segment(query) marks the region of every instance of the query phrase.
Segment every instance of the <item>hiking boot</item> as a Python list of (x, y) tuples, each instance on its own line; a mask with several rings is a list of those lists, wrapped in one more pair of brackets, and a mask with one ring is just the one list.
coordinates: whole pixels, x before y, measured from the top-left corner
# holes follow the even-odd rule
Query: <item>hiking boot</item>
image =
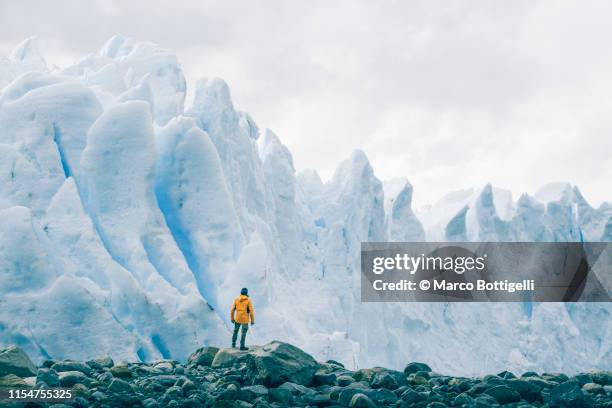
[(232, 343), (231, 348), (236, 348), (236, 344), (234, 343)]
[(249, 348), (244, 346), (241, 346), (239, 350), (241, 351), (245, 351), (249, 350)]

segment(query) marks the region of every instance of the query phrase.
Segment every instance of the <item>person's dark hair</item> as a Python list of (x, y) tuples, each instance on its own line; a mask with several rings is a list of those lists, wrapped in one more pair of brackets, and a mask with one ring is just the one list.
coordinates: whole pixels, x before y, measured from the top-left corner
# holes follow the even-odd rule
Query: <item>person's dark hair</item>
[(240, 293), (242, 294), (240, 295), (248, 295), (248, 289), (246, 288), (242, 288)]

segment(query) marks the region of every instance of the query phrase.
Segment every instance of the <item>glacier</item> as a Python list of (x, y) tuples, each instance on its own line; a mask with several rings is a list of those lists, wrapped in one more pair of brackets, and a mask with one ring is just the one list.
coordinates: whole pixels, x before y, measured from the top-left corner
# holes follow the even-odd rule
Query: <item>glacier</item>
[[(98, 51), (67, 67), (48, 67), (34, 38), (27, 39), (8, 56), (0, 58), (0, 347), (17, 344), (39, 361), (48, 358), (86, 359), (106, 354), (120, 360), (185, 359), (197, 346), (229, 343), (229, 304), (241, 287), (247, 286), (254, 297), (258, 323), (249, 334), (253, 343), (276, 339), (298, 345), (321, 360), (335, 359), (353, 368), (379, 365), (401, 369), (408, 361), (425, 361), (437, 371), (469, 376), (497, 370), (578, 372), (590, 369), (612, 370), (612, 306), (607, 303), (515, 303), (475, 304), (447, 303), (360, 303), (359, 243), (366, 241), (612, 241), (612, 203), (592, 208), (575, 185), (551, 182), (532, 195), (524, 194), (514, 201), (511, 192), (489, 185), (452, 192), (429, 207), (412, 208), (413, 187), (406, 177), (379, 181), (365, 153), (357, 150), (339, 165), (330, 180), (324, 183), (314, 169), (296, 172), (291, 152), (273, 131), (260, 128), (249, 114), (235, 109), (227, 83), (215, 77), (196, 81), (192, 105), (185, 106), (186, 81), (176, 55), (154, 44), (115, 35)], [(603, 271), (608, 290), (612, 289), (609, 271)]]

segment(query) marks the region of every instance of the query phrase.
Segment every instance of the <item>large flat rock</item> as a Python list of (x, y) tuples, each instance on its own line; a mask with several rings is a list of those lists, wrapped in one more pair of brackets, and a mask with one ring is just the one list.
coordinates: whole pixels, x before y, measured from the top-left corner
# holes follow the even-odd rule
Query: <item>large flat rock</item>
[(0, 378), (9, 374), (13, 374), (19, 377), (28, 377), (35, 376), (37, 372), (37, 369), (26, 353), (20, 348), (13, 346), (0, 351)]
[(298, 348), (289, 344), (277, 341), (273, 341), (263, 346), (253, 346), (247, 351), (229, 348), (219, 350), (212, 363), (213, 368), (237, 366), (244, 364), (248, 367), (249, 375), (253, 384), (263, 384), (267, 386), (277, 386), (285, 382), (291, 382), (304, 385), (311, 384), (314, 373), (318, 365), (312, 356)]

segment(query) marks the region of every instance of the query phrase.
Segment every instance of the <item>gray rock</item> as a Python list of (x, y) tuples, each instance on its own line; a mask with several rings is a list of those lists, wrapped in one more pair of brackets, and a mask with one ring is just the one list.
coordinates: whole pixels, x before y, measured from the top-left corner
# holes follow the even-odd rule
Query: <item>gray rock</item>
[(473, 399), (470, 395), (464, 392), (455, 397), (454, 401), (454, 405), (457, 406), (467, 405), (470, 406), (472, 405), (474, 400)]
[(606, 371), (602, 372), (596, 372), (590, 373), (593, 382), (602, 385), (612, 385), (612, 372)]
[(604, 386), (601, 385), (596, 383), (587, 383), (582, 386), (582, 390), (590, 394), (606, 394), (605, 389), (604, 391)]
[(400, 397), (402, 401), (409, 404), (416, 403), (421, 401), (425, 401), (426, 399), (424, 396), (417, 392), (411, 389), (407, 389)]
[(303, 400), (307, 405), (312, 406), (319, 406), (317, 407), (329, 406), (332, 402), (332, 400), (329, 394), (311, 394), (313, 395), (308, 395), (303, 398)]
[(120, 378), (131, 378), (132, 376), (132, 372), (128, 366), (126, 365), (116, 365), (118, 366), (114, 366), (109, 370), (111, 374), (115, 377)]
[(372, 388), (383, 388), (391, 390), (397, 389), (399, 385), (393, 375), (387, 371), (382, 371), (375, 374), (372, 380), (371, 384)]
[(7, 374), (7, 375), (0, 377), (0, 387), (25, 387), (29, 385), (24, 380), (24, 379), (15, 375), (16, 374)]
[(111, 357), (107, 356), (103, 357), (102, 357), (87, 361), (86, 364), (91, 367), (91, 368), (96, 370), (100, 370), (104, 368), (111, 368), (114, 364), (114, 362)]
[(591, 408), (593, 404), (589, 397), (582, 391), (577, 381), (567, 381), (552, 388), (550, 395), (549, 404), (550, 408)]
[[(183, 392), (182, 388), (177, 386), (172, 386), (167, 389), (164, 393), (162, 400), (163, 402), (168, 403), (173, 400), (177, 401), (182, 399), (184, 395)], [(234, 394), (234, 398), (235, 400), (235, 396)]]
[(368, 389), (370, 388), (370, 384), (364, 381), (353, 381), (353, 382), (347, 385), (346, 388), (366, 389)]
[(55, 370), (48, 368), (42, 368), (38, 370), (36, 382), (39, 383), (43, 382), (50, 387), (58, 387), (60, 384), (59, 376)]
[(474, 399), (474, 403), (473, 407), (476, 408), (480, 408), (499, 407), (500, 405), (496, 400), (496, 399), (489, 395), (485, 394), (482, 394), (484, 395), (479, 396)]
[(106, 399), (107, 397), (107, 395), (99, 391), (96, 391), (92, 394), (92, 398), (96, 400), (97, 401), (102, 401)]
[(112, 374), (109, 372), (104, 372), (97, 377), (97, 381), (101, 382), (99, 383), (109, 384), (112, 380), (114, 378)]
[(337, 366), (342, 368), (346, 367), (343, 364), (334, 360), (327, 360), (326, 363), (329, 364)]
[(358, 394), (353, 395), (349, 404), (349, 407), (354, 408), (376, 408), (376, 404), (366, 395), (361, 393), (356, 393)]
[(317, 370), (314, 375), (313, 377), (313, 381), (314, 385), (332, 385), (336, 383), (336, 375), (332, 373), (329, 373), (323, 370)]
[(504, 404), (521, 401), (521, 397), (519, 393), (513, 389), (505, 385), (498, 385), (484, 391), (486, 394), (491, 396), (501, 404)]
[(174, 365), (172, 362), (168, 361), (159, 361), (161, 362), (156, 362), (154, 365), (154, 369), (161, 373), (172, 373), (174, 370)]
[(517, 377), (511, 372), (507, 371), (503, 371), (499, 373), (498, 372), (497, 376), (504, 379), (513, 379)]
[(405, 368), (404, 369), (404, 374), (407, 376), (414, 373), (415, 374), (420, 371), (430, 372), (432, 371), (430, 367), (427, 364), (418, 362), (412, 362), (408, 364), (407, 364)]
[(594, 382), (590, 374), (584, 373), (580, 373), (572, 378), (578, 382), (580, 386), (584, 386), (585, 384)]
[(193, 381), (187, 379), (180, 385), (186, 395), (193, 391), (197, 389), (197, 387)]
[(281, 388), (270, 388), (268, 394), (270, 402), (277, 402), (281, 404), (289, 405), (293, 403), (293, 395), (289, 390)]
[(428, 380), (427, 378), (413, 373), (413, 374), (408, 375), (407, 380), (408, 383), (412, 385), (424, 385), (428, 384)]
[(188, 357), (188, 364), (193, 365), (203, 366), (210, 367), (215, 357), (219, 350), (219, 348), (211, 346), (206, 346), (198, 349)]
[(66, 371), (58, 373), (59, 378), (61, 386), (66, 387), (71, 387), (78, 383), (87, 385), (87, 384), (91, 383), (91, 379), (88, 378), (85, 374), (80, 371)]
[(354, 378), (346, 375), (340, 375), (342, 376), (338, 376), (336, 380), (339, 386), (347, 386), (354, 382), (355, 381)]
[(553, 381), (557, 383), (563, 383), (569, 380), (568, 376), (562, 373), (543, 373), (541, 377), (546, 380)]
[(364, 396), (367, 391), (365, 389), (349, 388), (345, 388), (339, 393), (338, 400), (338, 404), (344, 406), (348, 406), (350, 403), (354, 395), (359, 394), (364, 394)]
[(248, 368), (247, 377), (252, 379), (252, 383), (260, 383), (270, 387), (275, 387), (287, 381), (310, 386), (317, 366), (316, 361), (308, 354), (296, 347), (276, 340), (261, 347), (253, 346), (248, 352), (241, 352), (236, 349), (221, 349), (216, 355), (211, 365), (214, 368), (237, 366), (244, 362)]
[(158, 408), (159, 406), (158, 402), (155, 399), (151, 398), (146, 398), (142, 403), (145, 408)]
[(13, 374), (19, 377), (26, 377), (35, 376), (37, 372), (37, 369), (28, 356), (22, 349), (13, 346), (0, 351), (0, 377), (5, 376), (9, 374)]
[(127, 382), (123, 380), (118, 378), (114, 378), (109, 385), (107, 389), (108, 393), (132, 393), (133, 391), (133, 387)]
[(521, 398), (529, 402), (533, 402), (537, 401), (541, 399), (541, 387), (533, 382), (527, 381), (523, 379), (511, 379), (506, 382), (506, 385), (519, 393)]
[(406, 381), (406, 376), (402, 372), (381, 367), (374, 367), (372, 368), (360, 369), (353, 374), (353, 378), (357, 381), (364, 381), (370, 384), (374, 381), (377, 376), (383, 376), (383, 377), (388, 375), (394, 378), (398, 386), (405, 385)]
[(247, 401), (251, 401), (257, 398), (267, 398), (269, 392), (268, 388), (262, 385), (252, 385), (254, 386), (249, 386), (241, 388), (240, 393), (240, 399)]
[(76, 361), (67, 360), (65, 361), (59, 361), (54, 364), (50, 367), (57, 372), (61, 372), (78, 371), (84, 373), (88, 377), (92, 375), (92, 370), (90, 366), (84, 363)]
[(298, 395), (311, 394), (315, 392), (315, 391), (305, 386), (299, 384), (288, 382), (286, 382), (281, 385), (277, 388), (284, 389), (285, 389), (289, 391), (294, 395)]
[(165, 387), (169, 387), (174, 385), (178, 382), (179, 377), (175, 375), (157, 375), (149, 378), (153, 381), (160, 384)]
[(367, 395), (376, 402), (382, 404), (389, 405), (387, 404), (392, 404), (397, 402), (399, 398), (394, 392), (387, 389), (381, 388)]

